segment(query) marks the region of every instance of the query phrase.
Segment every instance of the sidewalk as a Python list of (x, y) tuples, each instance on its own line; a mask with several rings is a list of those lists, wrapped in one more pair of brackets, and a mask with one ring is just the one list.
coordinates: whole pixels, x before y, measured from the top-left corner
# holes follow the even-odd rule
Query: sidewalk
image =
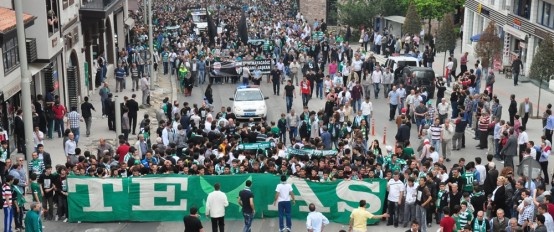
[[(107, 119), (102, 117), (102, 106), (98, 92), (100, 89), (95, 89), (89, 97), (89, 101), (94, 105), (96, 111), (93, 111), (92, 118), (91, 134), (90, 137), (86, 136), (85, 122), (81, 122), (81, 134), (78, 146), (82, 151), (81, 155), (86, 151), (90, 151), (92, 155), (97, 155), (97, 147), (101, 138), (106, 139), (109, 144), (111, 144), (114, 150), (117, 148), (118, 142), (116, 132), (108, 130)], [(150, 114), (151, 126), (154, 132), (158, 125), (156, 118), (156, 111), (159, 107), (163, 99), (168, 96), (172, 99), (177, 99), (175, 86), (170, 79), (158, 73), (157, 83), (155, 85), (155, 89), (151, 91), (151, 107), (139, 110), (137, 118), (137, 131), (140, 130), (139, 125), (145, 113)], [(59, 164), (64, 164), (66, 161), (64, 154), (63, 138), (59, 138), (55, 137), (44, 141), (45, 150), (52, 155), (53, 166)], [(106, 77), (111, 91), (115, 97), (120, 97), (122, 103), (124, 95), (130, 98), (132, 94), (136, 94), (136, 101), (140, 104), (143, 92), (139, 90), (134, 92), (131, 91), (131, 81), (130, 77), (126, 77), (126, 81), (127, 89), (124, 89), (123, 92), (115, 93), (115, 80), (113, 75)], [(137, 139), (137, 135), (129, 134), (129, 143), (133, 146)], [(153, 133), (152, 141), (157, 134)], [(16, 155), (21, 156), (22, 154)]]

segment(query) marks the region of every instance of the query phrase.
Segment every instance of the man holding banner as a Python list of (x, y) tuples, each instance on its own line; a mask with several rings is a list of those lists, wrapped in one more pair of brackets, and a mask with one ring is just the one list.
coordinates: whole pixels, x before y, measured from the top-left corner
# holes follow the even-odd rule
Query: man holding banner
[(381, 215), (374, 215), (366, 210), (366, 201), (362, 199), (359, 203), (359, 208), (353, 210), (350, 217), (349, 230), (349, 232), (367, 232), (367, 220), (370, 219), (377, 219), (388, 218), (389, 214), (385, 213)]
[(244, 219), (244, 227), (243, 232), (251, 232), (252, 221), (255, 214), (254, 197), (254, 196), (250, 188), (252, 184), (252, 180), (247, 180), (245, 184), (246, 186), (247, 187), (239, 192), (239, 196), (238, 201), (239, 205), (242, 206), (242, 211)]
[[(291, 214), (291, 199), (294, 204), (295, 202), (294, 194), (293, 192), (292, 185), (286, 182), (287, 180), (287, 176), (282, 174), (281, 179), (281, 183), (278, 184), (275, 191), (275, 196), (274, 205), (278, 204), (279, 224), (279, 231), (286, 232), (290, 232), (292, 227)], [(283, 218), (286, 217), (286, 228), (284, 225)]]
[(225, 209), (229, 204), (227, 197), (220, 189), (220, 184), (215, 182), (214, 187), (214, 191), (209, 194), (206, 201), (206, 216), (210, 217), (212, 224), (212, 232), (218, 232), (218, 227), (220, 232), (224, 231), (225, 222), (224, 224)]

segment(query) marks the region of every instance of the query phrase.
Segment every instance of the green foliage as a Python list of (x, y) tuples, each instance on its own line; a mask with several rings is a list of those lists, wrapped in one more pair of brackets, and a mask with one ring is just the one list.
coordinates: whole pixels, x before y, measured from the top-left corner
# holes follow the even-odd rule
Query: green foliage
[(355, 28), (359, 28), (361, 26), (370, 26), (373, 20), (377, 13), (377, 8), (373, 5), (371, 1), (361, 0), (348, 0), (343, 2), (338, 5), (338, 17), (341, 24), (348, 25)]
[(436, 44), (435, 44), (437, 52), (445, 52), (454, 49), (456, 45), (457, 34), (455, 32), (455, 27), (453, 23), (453, 20), (451, 15), (447, 14), (443, 18), (438, 31), (436, 40)]
[(488, 68), (492, 62), (492, 59), (497, 56), (500, 56), (502, 49), (503, 41), (499, 38), (496, 29), (495, 24), (492, 20), (485, 30), (481, 35), (480, 38), (475, 47), (475, 52), (477, 56), (481, 58), (481, 64), (484, 68)]
[(529, 75), (531, 79), (544, 80), (548, 81), (553, 78), (554, 74), (554, 67), (551, 65), (554, 64), (554, 42), (550, 36), (549, 36), (540, 43), (538, 48), (534, 56)]
[(400, 15), (401, 16), (406, 14), (406, 11), (409, 4), (405, 3), (405, 0), (371, 0), (374, 2), (378, 5), (379, 5), (379, 9), (380, 9), (378, 13), (382, 14), (384, 16)]
[(457, 8), (465, 4), (465, 0), (402, 0), (404, 5), (414, 4), (418, 12), (422, 19), (439, 19), (446, 14), (451, 13)]
[(414, 34), (419, 35), (420, 32), (422, 27), (421, 20), (414, 4), (410, 4), (408, 8), (403, 26), (403, 34)]

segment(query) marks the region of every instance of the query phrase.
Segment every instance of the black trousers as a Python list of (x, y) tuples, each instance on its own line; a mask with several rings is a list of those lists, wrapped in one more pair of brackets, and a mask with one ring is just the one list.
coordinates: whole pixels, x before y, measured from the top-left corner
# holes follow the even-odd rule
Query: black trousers
[(549, 184), (550, 181), (548, 171), (548, 163), (550, 162), (546, 161), (544, 162), (539, 162), (542, 170), (543, 172), (544, 180), (545, 182), (543, 183), (548, 184)]
[(108, 116), (108, 126), (109, 130), (114, 130), (114, 131), (116, 130), (115, 125), (115, 115), (111, 114), (109, 115)]
[(130, 130), (134, 135), (136, 131), (137, 118), (137, 115), (136, 114), (132, 115), (128, 114), (130, 115), (128, 115), (129, 117), (131, 129)]
[(280, 82), (278, 81), (273, 81), (273, 91), (275, 96), (275, 94), (279, 95), (280, 87)]
[(522, 117), (522, 126), (526, 128), (526, 125), (528, 121), (529, 117), (529, 113), (527, 111)]
[(224, 217), (214, 218), (212, 216), (211, 220), (212, 226), (212, 231), (214, 232), (218, 232), (218, 228), (219, 230), (219, 232), (224, 232), (224, 228), (225, 224), (224, 221)]

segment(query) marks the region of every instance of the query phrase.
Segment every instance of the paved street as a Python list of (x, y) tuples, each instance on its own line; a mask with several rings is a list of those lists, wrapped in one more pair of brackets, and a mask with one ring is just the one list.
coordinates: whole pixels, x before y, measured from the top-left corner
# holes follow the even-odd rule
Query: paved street
[[(46, 231), (175, 231), (183, 231), (182, 223), (178, 222), (172, 223), (92, 223), (71, 224), (59, 222), (45, 222)], [(502, 74), (497, 74), (494, 92), (499, 98), (503, 106), (503, 117), (508, 118), (509, 95), (515, 92), (518, 103), (525, 97), (529, 97), (541, 114), (549, 100), (554, 99), (554, 94), (547, 91), (542, 91), (542, 97), (543, 101), (539, 107), (536, 106), (538, 95), (538, 87), (531, 83), (523, 83), (514, 88), (511, 78), (506, 80)], [(381, 92), (379, 100), (372, 100), (374, 107), (374, 115), (376, 135), (371, 137), (382, 142), (385, 129), (387, 129), (386, 139), (388, 144), (393, 143), (396, 127), (395, 122), (388, 122), (388, 101), (382, 97)], [(88, 138), (84, 136), (81, 137), (81, 146), (96, 153), (89, 144), (96, 144), (100, 137), (109, 138), (116, 138), (115, 133), (107, 130), (107, 119), (101, 118), (101, 107), (97, 90), (91, 93), (91, 99), (97, 111), (94, 115), (92, 136)], [(265, 95), (269, 97), (267, 101), (268, 109), (268, 121), (276, 121), (282, 112), (286, 112), (285, 103), (282, 97), (285, 91), (281, 91), (281, 96), (274, 96), (271, 85), (263, 82), (261, 88)], [(452, 164), (463, 156), (467, 160), (472, 160), (476, 157), (486, 158), (483, 154), (487, 151), (476, 149), (477, 141), (471, 139), (474, 131), (468, 130), (466, 136), (466, 149), (459, 151), (453, 151)], [(231, 102), (228, 98), (232, 96), (236, 86), (229, 84), (213, 85), (214, 101), (214, 109), (218, 112), (221, 106), (230, 106)], [(46, 150), (52, 154), (54, 163), (64, 163), (64, 159), (61, 139), (56, 138), (45, 142)], [(171, 96), (172, 92), (171, 87), (177, 86), (169, 82), (167, 77), (159, 76), (158, 88), (153, 97), (153, 101), (158, 101), (163, 96)], [(253, 231), (277, 231), (277, 219), (256, 219)], [(528, 124), (529, 139), (538, 142), (542, 133), (540, 119), (530, 119)], [(178, 93), (178, 99), (181, 104), (186, 101), (190, 103), (201, 103), (205, 85), (193, 89), (192, 97), (185, 97)], [(228, 231), (242, 231), (242, 221), (229, 221), (226, 226)], [(324, 107), (324, 100), (314, 99), (310, 101), (310, 109), (318, 110)], [(441, 72), (444, 52), (435, 58), (434, 68), (436, 72)], [(392, 231), (404, 231), (405, 229), (386, 227), (381, 222), (381, 225), (370, 227), (381, 230)], [(326, 231), (337, 231), (341, 229), (348, 229), (344, 225), (333, 224), (326, 228)], [(300, 94), (293, 103), (297, 113), (301, 111), (302, 107)], [(304, 231), (303, 221), (294, 221), (294, 231)], [(128, 89), (124, 91), (123, 95), (131, 96), (128, 80)], [(412, 132), (412, 143), (416, 143), (415, 128)], [(147, 111), (142, 109), (139, 115), (139, 122)], [(470, 57), (468, 66), (473, 67), (475, 59)], [(212, 230), (207, 220), (204, 224), (208, 232)], [(458, 48), (455, 54), (459, 57), (461, 53)], [(141, 99), (140, 92), (137, 91), (137, 99)], [(153, 109), (159, 108), (159, 104), (154, 104)], [(434, 225), (431, 230), (436, 230), (438, 226)], [(503, 164), (497, 163), (497, 167), (501, 168)], [(114, 85), (112, 83), (112, 92), (115, 92)]]

